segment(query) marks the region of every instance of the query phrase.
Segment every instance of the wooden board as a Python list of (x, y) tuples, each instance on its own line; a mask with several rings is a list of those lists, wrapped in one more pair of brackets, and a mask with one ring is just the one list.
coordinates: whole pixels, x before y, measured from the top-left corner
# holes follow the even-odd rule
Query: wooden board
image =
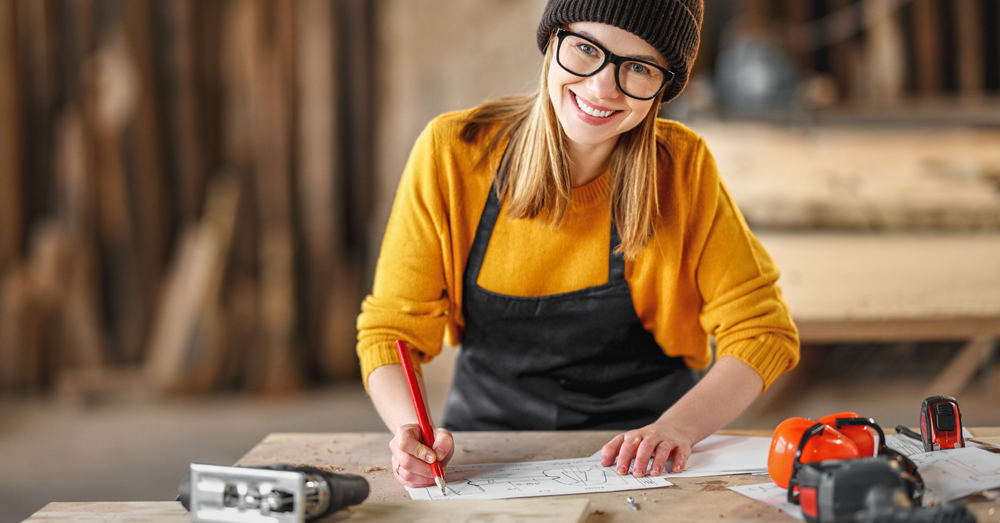
[[(432, 521), (436, 523), (467, 523), (489, 521), (502, 521), (512, 523), (577, 523), (585, 521), (587, 513), (587, 499), (528, 499), (524, 500), (454, 501), (444, 503), (427, 501), (410, 502), (394, 501), (368, 501), (338, 512), (322, 521), (360, 523), (376, 522), (387, 523), (411, 523)], [(25, 523), (66, 522), (102, 523), (111, 520), (121, 523), (190, 523), (190, 513), (178, 502), (52, 502), (31, 516)]]
[(721, 174), (747, 221), (756, 228), (802, 229), (901, 230), (1000, 230), (1000, 146), (1000, 129), (931, 128), (818, 127), (798, 128), (759, 123), (697, 122), (692, 128), (704, 137), (715, 158)]
[(366, 502), (339, 512), (325, 521), (332, 522), (346, 521), (352, 523), (382, 522), (387, 523), (477, 523), (491, 521), (503, 521), (513, 523), (578, 523), (587, 520), (588, 499), (537, 499), (473, 501), (449, 501), (445, 502), (425, 501), (380, 501)]
[(995, 233), (807, 233), (765, 232), (757, 235), (782, 272), (779, 284), (805, 342), (938, 340), (961, 339), (976, 336), (1000, 336), (1000, 235)]

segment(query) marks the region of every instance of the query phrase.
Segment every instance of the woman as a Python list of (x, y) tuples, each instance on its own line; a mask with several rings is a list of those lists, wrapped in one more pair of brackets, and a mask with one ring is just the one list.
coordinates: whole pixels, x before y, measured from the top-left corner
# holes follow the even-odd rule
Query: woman
[[(375, 406), (395, 436), (391, 443), (393, 473), (402, 485), (420, 487), (434, 484), (430, 463), (450, 460), (455, 444), (450, 430), (621, 429), (602, 449), (602, 464), (625, 474), (632, 459), (651, 464), (647, 474), (659, 475), (670, 458), (675, 472), (683, 470), (693, 445), (737, 417), (775, 378), (798, 363), (798, 335), (776, 285), (778, 271), (746, 225), (724, 187), (703, 140), (680, 124), (656, 119), (658, 105), (680, 94), (697, 52), (703, 0), (610, 1), (549, 0), (538, 30), (538, 43), (545, 56), (539, 91), (533, 95), (505, 99), (435, 119), (419, 137), (402, 177), (382, 247), (372, 294), (364, 301), (358, 321), (361, 368)], [(427, 362), (440, 352), (445, 330), (452, 344), (461, 343), (452, 386), (433, 450), (422, 444), (393, 341), (407, 340), (417, 361)], [(716, 337), (716, 362), (699, 382), (696, 373), (712, 361), (708, 335)], [(646, 467), (635, 467), (634, 476), (647, 475)]]

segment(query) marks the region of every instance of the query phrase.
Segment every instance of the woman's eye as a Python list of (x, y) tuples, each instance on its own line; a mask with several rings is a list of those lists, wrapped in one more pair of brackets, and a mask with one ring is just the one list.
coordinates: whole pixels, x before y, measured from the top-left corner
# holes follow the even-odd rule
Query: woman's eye
[(595, 55), (598, 51), (594, 46), (587, 44), (579, 44), (578, 49), (585, 54), (591, 55)]
[(629, 66), (629, 72), (631, 73), (643, 75), (650, 75), (650, 69), (641, 63), (633, 62)]

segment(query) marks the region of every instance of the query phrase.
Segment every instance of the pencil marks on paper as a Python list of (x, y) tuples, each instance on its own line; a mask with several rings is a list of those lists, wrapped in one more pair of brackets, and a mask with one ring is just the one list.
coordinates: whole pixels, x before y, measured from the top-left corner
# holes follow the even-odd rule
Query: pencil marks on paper
[(599, 459), (587, 458), (499, 464), (483, 464), (448, 467), (446, 480), (447, 498), (433, 488), (408, 489), (412, 499), (497, 499), (616, 491), (662, 487), (672, 485), (668, 480), (655, 477), (636, 478), (630, 475), (619, 476), (612, 467), (600, 467)]

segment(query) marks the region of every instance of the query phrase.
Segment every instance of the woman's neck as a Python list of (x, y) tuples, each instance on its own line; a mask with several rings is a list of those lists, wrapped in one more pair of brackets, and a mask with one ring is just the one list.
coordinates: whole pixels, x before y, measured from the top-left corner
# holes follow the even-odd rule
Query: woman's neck
[(570, 173), (573, 187), (580, 187), (592, 181), (601, 175), (607, 168), (607, 163), (617, 141), (612, 140), (596, 145), (583, 145), (569, 140), (567, 150), (570, 162)]

